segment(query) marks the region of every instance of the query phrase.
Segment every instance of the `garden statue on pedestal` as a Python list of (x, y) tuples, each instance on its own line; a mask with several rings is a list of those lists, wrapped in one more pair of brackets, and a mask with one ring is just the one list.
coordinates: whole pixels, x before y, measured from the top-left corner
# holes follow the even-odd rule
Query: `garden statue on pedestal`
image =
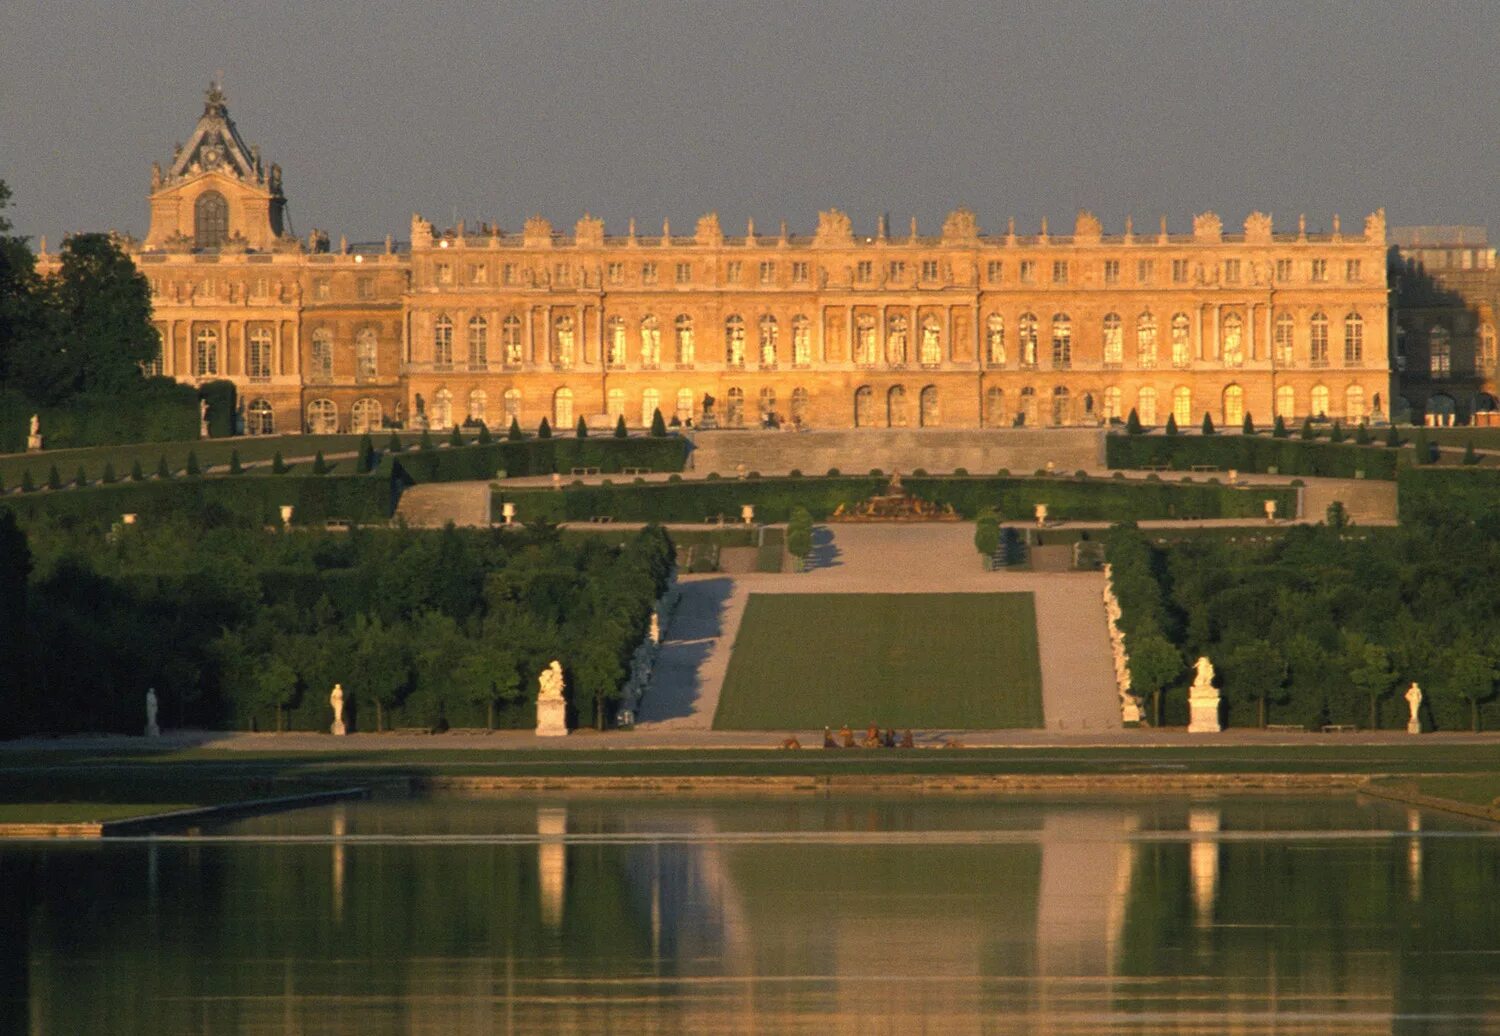
[(568, 732), (566, 717), (566, 702), (564, 696), (564, 678), (560, 662), (554, 659), (548, 667), (539, 674), (539, 695), (537, 701), (537, 712), (536, 735), (541, 737), (550, 736), (565, 736)]
[(1413, 682), (1404, 696), (1409, 708), (1409, 718), (1407, 728), (1407, 732), (1411, 734), (1418, 734), (1422, 732), (1421, 720), (1419, 714), (1424, 695), (1418, 683)]
[(40, 431), (39, 415), (34, 413), (30, 418), (27, 445), (27, 451), (40, 451), (43, 447), (43, 441)]
[(208, 405), (205, 400), (200, 399), (199, 411), (200, 415), (200, 438), (205, 439), (209, 438)]
[(331, 733), (336, 736), (346, 736), (346, 728), (343, 714), (344, 706), (344, 696), (341, 685), (336, 683), (330, 695), (330, 704), (333, 711), (334, 719), (331, 729)]
[(148, 689), (145, 700), (146, 722), (143, 736), (150, 737), (159, 737), (161, 732), (157, 721), (158, 709), (158, 700), (154, 689)]
[(1213, 684), (1215, 673), (1212, 663), (1206, 656), (1199, 656), (1195, 666), (1195, 677), (1189, 692), (1190, 720), (1188, 729), (1189, 733), (1219, 732), (1222, 728), (1219, 717), (1220, 701), (1219, 691)]

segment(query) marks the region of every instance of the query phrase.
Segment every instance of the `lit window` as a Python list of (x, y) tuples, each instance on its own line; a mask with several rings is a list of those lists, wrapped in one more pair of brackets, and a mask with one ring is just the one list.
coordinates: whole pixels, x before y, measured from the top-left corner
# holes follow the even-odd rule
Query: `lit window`
[(1429, 345), (1430, 371), (1432, 375), (1445, 377), (1451, 372), (1451, 337), (1447, 329), (1439, 325), (1434, 325), (1429, 332)]
[(873, 263), (869, 260), (862, 260), (857, 263), (856, 268), (856, 280), (860, 283), (869, 283), (873, 278)]
[(1327, 316), (1320, 311), (1314, 313), (1310, 319), (1310, 364), (1316, 368), (1328, 365), (1328, 339), (1329, 329)]
[(1295, 390), (1290, 386), (1283, 385), (1277, 388), (1275, 398), (1275, 416), (1287, 421), (1295, 416)]
[(1364, 398), (1364, 392), (1362, 387), (1358, 385), (1351, 385), (1346, 388), (1345, 397), (1345, 419), (1351, 422), (1358, 422), (1364, 420), (1366, 416)]
[(807, 283), (810, 279), (810, 264), (805, 261), (800, 261), (791, 263), (791, 278), (794, 283)]
[(739, 283), (742, 272), (742, 262), (737, 260), (726, 262), (725, 274), (725, 278), (728, 283)]
[(1002, 279), (1003, 269), (1003, 265), (1002, 261), (992, 260), (987, 263), (987, 279), (989, 283), (994, 284), (1000, 283)]
[(647, 388), (642, 392), (641, 423), (642, 427), (651, 427), (660, 409), (660, 391), (654, 388)]
[(1037, 366), (1039, 343), (1038, 320), (1032, 312), (1022, 313), (1018, 321), (1018, 336), (1019, 362), (1023, 368), (1033, 369)]
[(1172, 282), (1178, 284), (1184, 284), (1188, 282), (1189, 278), (1189, 262), (1185, 259), (1172, 259)]
[(745, 360), (745, 328), (743, 318), (738, 315), (731, 315), (725, 321), (726, 351), (726, 361), (730, 367), (743, 367)]
[(1035, 283), (1036, 265), (1035, 260), (1025, 259), (1020, 261), (1019, 268), (1019, 279), (1021, 283), (1026, 284)]
[(644, 285), (651, 286), (658, 284), (658, 271), (656, 262), (648, 262), (642, 264), (642, 282)]
[(248, 405), (246, 412), (246, 435), (269, 435), (274, 434), (274, 411), (269, 401), (264, 399), (255, 399)]
[(574, 320), (571, 315), (563, 314), (554, 321), (555, 336), (553, 362), (560, 368), (571, 368), (574, 362), (576, 341)]
[(610, 317), (607, 323), (606, 346), (607, 353), (606, 358), (607, 364), (612, 367), (623, 367), (626, 362), (626, 343), (625, 322), (620, 316)]
[(1144, 426), (1154, 426), (1157, 421), (1156, 405), (1157, 397), (1155, 389), (1151, 387), (1144, 387), (1138, 393), (1136, 409), (1138, 418)]
[(695, 361), (695, 347), (693, 321), (690, 316), (684, 314), (678, 316), (675, 320), (675, 328), (677, 352), (677, 365), (682, 366), (691, 366)]
[(1178, 313), (1173, 316), (1171, 324), (1171, 335), (1172, 363), (1175, 368), (1187, 368), (1191, 362), (1191, 346), (1189, 317), (1184, 313)]
[(566, 429), (572, 427), (574, 423), (573, 414), (573, 395), (570, 389), (563, 387), (555, 391), (553, 399), (553, 425), (559, 429)]
[(307, 411), (307, 432), (314, 434), (332, 434), (338, 431), (337, 405), (330, 399), (318, 399), (310, 402)]
[(1191, 390), (1185, 386), (1179, 386), (1173, 390), (1173, 416), (1176, 424), (1181, 428), (1191, 426), (1193, 418), (1192, 411), (1192, 397)]
[(1005, 340), (1004, 319), (1001, 314), (993, 313), (988, 317), (986, 327), (986, 361), (989, 366), (996, 367), (1004, 366), (1005, 360)]
[(855, 332), (855, 360), (857, 364), (868, 366), (877, 364), (876, 320), (868, 313), (857, 316)]
[(443, 430), (452, 426), (452, 392), (445, 388), (441, 388), (434, 395), (432, 403), (429, 409), (429, 425), (436, 430)]
[(503, 398), (504, 413), (507, 425), (512, 421), (519, 422), (521, 415), (522, 394), (520, 390), (513, 387), (505, 391)]
[(768, 314), (762, 316), (759, 321), (759, 338), (760, 366), (773, 369), (778, 363), (777, 350), (779, 331), (778, 323), (774, 316)]
[(775, 283), (776, 275), (776, 264), (772, 261), (762, 261), (759, 265), (759, 283), (763, 285), (770, 285)]
[(468, 399), (467, 416), (468, 421), (483, 424), (487, 422), (487, 393), (480, 388), (470, 391)]
[(1319, 417), (1326, 417), (1328, 413), (1330, 394), (1327, 387), (1321, 384), (1313, 387), (1310, 394), (1312, 416)]
[(1349, 366), (1356, 366), (1362, 363), (1363, 353), (1364, 321), (1358, 312), (1351, 312), (1346, 316), (1344, 324), (1344, 365)]
[(1068, 369), (1071, 365), (1071, 323), (1067, 313), (1057, 313), (1052, 319), (1052, 368), (1057, 369)]
[(452, 365), (452, 348), (453, 326), (451, 320), (445, 315), (440, 315), (434, 325), (433, 352), (433, 362), (441, 369)]
[(502, 347), (504, 355), (504, 363), (508, 366), (518, 366), (523, 362), (522, 339), (522, 321), (514, 315), (506, 316), (502, 324)]
[(642, 320), (640, 329), (641, 341), (641, 363), (643, 367), (650, 369), (656, 368), (660, 365), (661, 345), (660, 323), (655, 315), (648, 315)]
[(1310, 269), (1310, 278), (1312, 282), (1317, 283), (1327, 282), (1327, 259), (1312, 259)]
[(942, 354), (941, 333), (939, 323), (936, 317), (929, 316), (923, 321), (920, 351), (920, 361), (923, 367), (936, 367), (941, 364)]
[(468, 364), (471, 369), (483, 369), (488, 363), (488, 323), (482, 316), (475, 316), (470, 319), (468, 326)]
[(1117, 313), (1110, 313), (1104, 317), (1102, 332), (1103, 342), (1103, 361), (1106, 366), (1120, 366), (1123, 361), (1123, 327), (1121, 319)]
[(1153, 369), (1157, 366), (1158, 350), (1158, 328), (1154, 317), (1149, 311), (1141, 314), (1137, 322), (1137, 366), (1142, 369)]
[(678, 422), (684, 424), (692, 420), (694, 415), (695, 398), (692, 388), (680, 388), (676, 395), (675, 415)]
[(194, 362), (193, 367), (194, 375), (200, 377), (216, 375), (219, 369), (218, 353), (219, 349), (219, 335), (215, 328), (204, 327), (199, 329), (195, 336)]
[(1106, 285), (1115, 285), (1119, 283), (1120, 275), (1120, 264), (1118, 260), (1106, 260), (1103, 264), (1103, 280)]
[(1238, 314), (1231, 313), (1224, 318), (1223, 327), (1222, 356), (1225, 365), (1235, 367), (1242, 366), (1244, 362), (1243, 333), (1243, 322)]
[(1069, 281), (1069, 265), (1067, 261), (1061, 260), (1055, 260), (1052, 265), (1052, 283), (1060, 285), (1066, 285)]
[(1288, 313), (1282, 313), (1276, 319), (1274, 326), (1274, 346), (1276, 363), (1281, 366), (1286, 367), (1292, 366), (1294, 357), (1293, 351), (1294, 341), (1294, 317)]
[(1116, 386), (1105, 387), (1103, 395), (1103, 416), (1106, 421), (1119, 421), (1122, 417), (1122, 390)]
[(687, 285), (691, 283), (692, 279), (692, 268), (691, 263), (685, 262), (678, 262), (675, 267), (675, 280), (678, 285)]
[(811, 364), (812, 355), (810, 333), (811, 324), (807, 317), (798, 315), (793, 318), (792, 324), (793, 344), (793, 365), (799, 367), (805, 367)]
[(1244, 389), (1237, 384), (1231, 384), (1224, 389), (1222, 403), (1222, 423), (1227, 428), (1243, 425), (1244, 415)]
[(356, 376), (358, 380), (371, 380), (378, 376), (378, 343), (375, 331), (368, 327), (360, 330), (356, 337)]

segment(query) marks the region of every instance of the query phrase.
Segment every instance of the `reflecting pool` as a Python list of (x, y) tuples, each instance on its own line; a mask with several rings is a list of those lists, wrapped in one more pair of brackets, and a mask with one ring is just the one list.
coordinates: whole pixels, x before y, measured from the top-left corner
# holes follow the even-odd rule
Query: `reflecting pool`
[(244, 820), (176, 836), (96, 843), (0, 845), (0, 1032), (66, 1034), (708, 1033), (1180, 1032), (1184, 1033), (1500, 1032), (1500, 831), (1356, 797), (1091, 798), (839, 797), (463, 797), (355, 802)]

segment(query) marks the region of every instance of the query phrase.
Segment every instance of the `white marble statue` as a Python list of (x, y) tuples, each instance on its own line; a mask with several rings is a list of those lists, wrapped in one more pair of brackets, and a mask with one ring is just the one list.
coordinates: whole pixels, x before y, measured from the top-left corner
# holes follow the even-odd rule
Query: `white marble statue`
[(144, 733), (145, 737), (159, 737), (161, 732), (158, 723), (158, 700), (154, 688), (148, 689), (145, 700), (146, 722)]
[(565, 681), (559, 660), (554, 660), (538, 675), (539, 694), (537, 702), (536, 736), (564, 736), (568, 733), (566, 717), (566, 702), (564, 696)]
[(656, 644), (660, 643), (661, 639), (661, 631), (659, 615), (656, 611), (653, 611), (650, 617), (650, 622), (648, 634), (651, 643)]
[(30, 418), (27, 442), (27, 451), (34, 451), (41, 450), (43, 445), (43, 440), (40, 431), (40, 426), (39, 415), (33, 413)]
[(200, 399), (199, 411), (200, 413), (200, 438), (209, 438), (208, 406), (206, 400)]
[(40, 430), (39, 414), (33, 413), (30, 418), (29, 425), (29, 436), (36, 437), (40, 435)]
[(1409, 708), (1409, 718), (1406, 732), (1413, 734), (1420, 734), (1422, 730), (1419, 712), (1424, 696), (1418, 683), (1413, 682), (1408, 689), (1404, 696)]
[(1214, 686), (1215, 670), (1210, 660), (1205, 656), (1200, 656), (1195, 664), (1195, 678), (1189, 691), (1190, 721), (1188, 731), (1192, 733), (1219, 732), (1222, 728), (1219, 715), (1220, 697), (1218, 689)]
[(331, 733), (336, 736), (346, 736), (346, 729), (344, 718), (344, 695), (341, 684), (336, 683), (330, 695), (330, 704), (333, 711), (334, 719), (331, 729)]

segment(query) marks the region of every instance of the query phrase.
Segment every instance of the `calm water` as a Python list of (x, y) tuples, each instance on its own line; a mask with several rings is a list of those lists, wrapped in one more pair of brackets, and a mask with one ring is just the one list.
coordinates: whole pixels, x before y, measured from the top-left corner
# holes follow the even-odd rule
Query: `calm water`
[(354, 803), (227, 824), (194, 835), (106, 845), (29, 845), (0, 847), (0, 1033), (321, 1034), (572, 1032), (664, 1033), (1215, 1032), (1500, 1032), (1500, 832), (1352, 798), (1015, 800), (839, 797), (722, 802), (711, 799), (486, 798)]

